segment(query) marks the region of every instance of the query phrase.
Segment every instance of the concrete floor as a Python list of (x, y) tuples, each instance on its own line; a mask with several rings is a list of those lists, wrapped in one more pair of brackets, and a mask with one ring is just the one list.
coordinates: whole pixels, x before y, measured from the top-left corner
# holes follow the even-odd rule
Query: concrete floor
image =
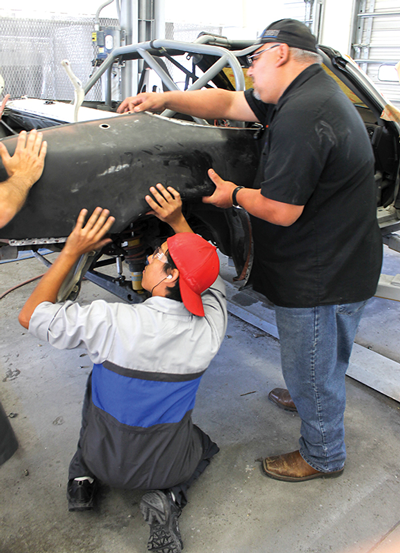
[[(322, 479), (296, 484), (275, 481), (261, 475), (258, 457), (296, 450), (300, 424), (298, 416), (279, 409), (267, 400), (268, 390), (283, 384), (280, 366), (278, 340), (231, 315), (226, 337), (220, 351), (204, 376), (197, 398), (193, 419), (220, 445), (221, 451), (190, 492), (190, 502), (179, 519), (186, 553), (279, 553), (296, 552), (319, 553), (396, 553), (400, 552), (400, 404), (349, 378), (347, 382), (346, 439), (348, 458), (344, 475), (336, 479)], [(18, 324), (17, 315), (35, 283), (14, 290), (0, 301), (2, 340), (0, 347), (0, 399), (21, 445), (15, 455), (0, 468), (0, 553), (137, 553), (146, 551), (148, 529), (139, 512), (140, 493), (103, 488), (98, 508), (90, 513), (69, 513), (65, 496), (68, 464), (75, 450), (80, 424), (80, 412), (86, 378), (91, 368), (89, 359), (83, 350), (58, 351), (32, 337)], [(368, 306), (356, 341), (398, 361), (399, 304), (374, 298)], [(44, 268), (35, 258), (0, 265), (0, 294), (16, 284), (43, 272)], [(86, 303), (100, 297), (112, 301), (117, 299), (89, 282), (83, 282), (80, 303)], [(400, 274), (400, 254), (388, 253), (385, 262)], [(265, 305), (266, 319), (273, 312)]]

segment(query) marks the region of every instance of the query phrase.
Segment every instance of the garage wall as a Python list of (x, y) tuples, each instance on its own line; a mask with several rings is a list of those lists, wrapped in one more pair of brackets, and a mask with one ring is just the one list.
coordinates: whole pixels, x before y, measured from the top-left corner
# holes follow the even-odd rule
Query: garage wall
[[(269, 23), (283, 17), (292, 17), (309, 23), (314, 33), (320, 32), (319, 42), (335, 48), (343, 54), (350, 53), (359, 63), (388, 99), (400, 107), (400, 83), (382, 78), (380, 69), (383, 64), (393, 67), (400, 59), (400, 0), (230, 0), (224, 1), (206, 0), (193, 4), (183, 0), (166, 0), (164, 4), (167, 37), (187, 41), (193, 40), (201, 30), (224, 34), (232, 38), (256, 38)], [(90, 64), (93, 57), (91, 33), (95, 13), (103, 0), (74, 0), (61, 4), (47, 0), (14, 0), (11, 6), (0, 6), (0, 72), (4, 73), (12, 95), (28, 94), (33, 96), (72, 99), (73, 90), (59, 66), (60, 59), (68, 58), (72, 61), (78, 77), (85, 83), (93, 69)], [(105, 8), (101, 13), (102, 18), (111, 15), (110, 24), (117, 25), (115, 2)], [(316, 19), (317, 8), (321, 8), (321, 21)], [(96, 99), (100, 99), (101, 91), (95, 92)]]
[(200, 3), (188, 4), (187, 0), (168, 0), (165, 4), (165, 18), (167, 22), (173, 23), (176, 27), (191, 26), (196, 25), (199, 29), (203, 26), (213, 28), (221, 28), (223, 33), (233, 39), (247, 39), (256, 38), (268, 24), (278, 19), (289, 17), (304, 21), (309, 20), (310, 6), (319, 0), (273, 0), (268, 1), (256, 0), (228, 0), (216, 2), (212, 0), (204, 0)]
[(325, 0), (321, 29), (320, 44), (332, 47), (344, 54), (349, 54), (351, 49), (352, 28), (354, 8), (354, 1), (348, 0)]
[(400, 0), (356, 0), (356, 6), (354, 32), (352, 43), (351, 55), (379, 88), (386, 98), (400, 108), (400, 84), (394, 67), (400, 60)]
[[(205, 25), (211, 27), (222, 27), (234, 38), (248, 38), (256, 37), (270, 22), (285, 17), (292, 17), (303, 21), (308, 19), (309, 4), (314, 4), (325, 0), (218, 0), (203, 0), (199, 2), (189, 2), (185, 0), (164, 0), (166, 20), (180, 25), (183, 23)], [(22, 18), (47, 19), (56, 18), (60, 16), (64, 18), (93, 17), (104, 0), (68, 0), (68, 2), (54, 2), (54, 0), (14, 0), (10, 3), (2, 2), (0, 6), (0, 17), (12, 18), (17, 17)], [(101, 17), (106, 18), (117, 18), (117, 13), (114, 1), (101, 11)]]
[[(17, 17), (41, 19), (54, 17), (54, 15), (61, 16), (69, 16), (74, 18), (83, 16), (86, 17), (93, 17), (96, 13), (97, 9), (104, 3), (104, 0), (69, 0), (65, 2), (50, 0), (12, 0), (12, 2), (1, 2), (0, 9), (0, 17)], [(101, 12), (101, 16), (107, 18), (117, 18), (117, 11), (114, 2), (104, 8)]]
[[(93, 70), (92, 61), (96, 56), (91, 39), (96, 11), (104, 2), (100, 0), (72, 0), (61, 4), (52, 0), (13, 0), (12, 4), (0, 5), (0, 72), (5, 80), (5, 91), (15, 97), (26, 94), (33, 97), (73, 100), (73, 88), (60, 64), (61, 59), (68, 59), (76, 75), (83, 83), (87, 82)], [(200, 3), (189, 3), (185, 0), (167, 0), (163, 4), (165, 10), (166, 38), (192, 42), (202, 30), (235, 38), (255, 39), (270, 22), (285, 17), (290, 17), (311, 23), (314, 4), (324, 0), (276, 0), (268, 2), (256, 0), (204, 0)], [(118, 27), (116, 4), (114, 2), (101, 11), (101, 24), (108, 20), (110, 27)], [(98, 87), (89, 94), (89, 100), (101, 100), (103, 91)]]

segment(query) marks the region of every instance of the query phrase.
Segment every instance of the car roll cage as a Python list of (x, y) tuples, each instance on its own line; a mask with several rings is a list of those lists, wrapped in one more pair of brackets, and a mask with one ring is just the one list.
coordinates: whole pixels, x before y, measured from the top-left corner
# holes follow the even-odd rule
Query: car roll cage
[[(230, 41), (224, 37), (202, 33), (194, 42), (182, 42), (164, 39), (158, 39), (146, 42), (134, 44), (114, 49), (92, 76), (84, 87), (85, 96), (103, 74), (107, 73), (107, 82), (105, 98), (105, 105), (111, 108), (111, 72), (113, 64), (117, 61), (121, 62), (129, 60), (144, 60), (150, 68), (154, 70), (168, 90), (180, 90), (165, 69), (157, 62), (156, 58), (163, 57), (171, 57), (185, 54), (194, 55), (206, 55), (218, 58), (214, 64), (201, 76), (197, 78), (194, 74), (190, 75), (193, 82), (186, 90), (198, 90), (205, 86), (217, 76), (223, 68), (229, 65), (235, 78), (236, 90), (245, 90), (245, 81), (242, 69), (238, 59), (254, 51), (258, 46), (251, 41)], [(175, 113), (169, 110), (165, 110), (162, 115), (171, 117)], [(193, 118), (195, 121), (204, 124), (209, 124), (202, 119)], [(180, 66), (180, 69), (188, 76), (189, 72)]]

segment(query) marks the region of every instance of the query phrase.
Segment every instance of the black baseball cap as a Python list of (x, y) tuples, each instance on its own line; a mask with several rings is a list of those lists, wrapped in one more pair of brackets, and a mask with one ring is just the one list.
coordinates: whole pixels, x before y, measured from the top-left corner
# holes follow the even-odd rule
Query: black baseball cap
[(286, 18), (276, 21), (272, 23), (264, 30), (255, 44), (262, 44), (272, 42), (286, 43), (288, 46), (317, 53), (316, 39), (307, 26), (298, 20)]

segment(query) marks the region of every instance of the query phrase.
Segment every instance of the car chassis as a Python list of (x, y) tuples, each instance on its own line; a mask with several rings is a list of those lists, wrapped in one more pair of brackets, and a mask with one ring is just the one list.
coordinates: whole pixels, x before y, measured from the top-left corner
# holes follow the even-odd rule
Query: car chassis
[[(82, 207), (92, 210), (98, 205), (108, 208), (116, 218), (111, 235), (113, 242), (101, 251), (83, 256), (60, 291), (59, 300), (77, 297), (83, 276), (129, 302), (142, 301), (146, 296), (140, 285), (141, 275), (147, 254), (171, 233), (169, 227), (147, 213), (149, 209), (144, 197), (156, 182), (174, 186), (181, 194), (184, 204), (184, 213), (194, 231), (216, 244), (222, 253), (232, 258), (240, 281), (245, 286), (249, 281), (253, 255), (250, 219), (244, 210), (233, 208), (223, 210), (202, 203), (201, 198), (212, 193), (214, 186), (206, 174), (211, 166), (225, 179), (252, 188), (258, 163), (261, 126), (232, 121), (207, 121), (189, 118), (168, 110), (159, 115), (147, 113), (116, 115), (116, 103), (111, 100), (111, 70), (114, 64), (140, 59), (159, 76), (166, 91), (179, 88), (171, 77), (166, 61), (180, 69), (185, 79), (185, 90), (195, 90), (207, 86), (236, 90), (245, 90), (246, 55), (255, 50), (252, 41), (232, 41), (220, 36), (202, 34), (192, 43), (157, 40), (115, 49), (83, 88), (66, 63), (75, 91), (74, 105), (50, 100), (14, 100), (8, 103), (2, 122), (3, 141), (11, 154), (15, 148), (17, 132), (34, 128), (42, 129), (48, 148), (45, 169), (41, 178), (32, 189), (22, 210), (0, 233), (0, 258), (16, 258), (18, 249), (30, 249), (45, 263), (50, 263), (37, 251), (45, 246), (54, 252), (61, 249)], [(400, 119), (398, 111), (385, 100), (366, 76), (353, 61), (328, 47), (319, 46), (324, 67), (339, 83), (352, 100), (364, 122), (375, 154), (375, 177), (377, 197), (377, 216), (385, 243), (399, 251), (399, 240), (395, 232), (400, 229), (399, 158)], [(82, 102), (84, 96), (105, 73), (107, 82), (105, 103)], [(115, 265), (117, 276), (112, 276), (98, 270), (109, 264)], [(193, 64), (190, 70), (178, 60), (184, 54)], [(130, 280), (123, 273), (123, 261), (128, 263), (131, 274)], [(0, 181), (6, 178), (5, 169), (0, 165)], [(387, 281), (385, 297), (393, 297)]]

